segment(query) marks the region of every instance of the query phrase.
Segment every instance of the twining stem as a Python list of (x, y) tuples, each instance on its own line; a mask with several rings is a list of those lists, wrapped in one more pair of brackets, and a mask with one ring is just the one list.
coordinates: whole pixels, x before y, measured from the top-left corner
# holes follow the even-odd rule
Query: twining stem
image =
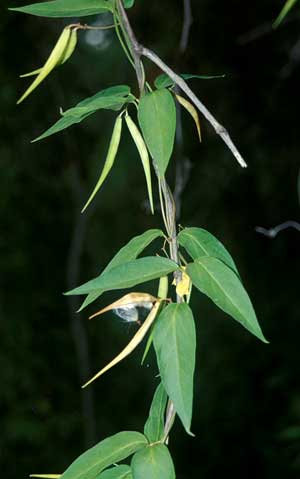
[[(161, 202), (161, 209), (169, 240), (170, 256), (172, 260), (179, 264), (179, 254), (177, 238), (176, 211), (175, 202), (171, 191), (164, 177), (160, 178), (157, 169), (155, 169), (158, 179)], [(130, 42), (131, 50), (134, 60), (137, 78), (140, 90), (140, 94), (142, 94), (144, 89), (145, 79), (143, 66), (141, 60), (141, 55), (140, 53), (141, 47), (137, 41), (124, 8), (122, 0), (117, 0), (117, 3), (121, 28), (125, 30), (126, 34), (126, 39)], [(173, 402), (170, 400), (167, 407), (166, 417), (164, 429), (164, 442), (167, 442), (169, 434), (173, 425), (176, 414), (175, 408)], [(176, 272), (174, 275), (176, 284), (181, 278), (181, 273)], [(182, 298), (177, 294), (177, 303), (182, 302)]]

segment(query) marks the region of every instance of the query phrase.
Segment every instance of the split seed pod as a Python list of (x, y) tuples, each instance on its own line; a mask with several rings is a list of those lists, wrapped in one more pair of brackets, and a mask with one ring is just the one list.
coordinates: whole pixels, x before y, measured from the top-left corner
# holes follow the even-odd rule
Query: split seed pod
[[(70, 27), (65, 27), (60, 36), (56, 44), (44, 66), (40, 69), (38, 75), (30, 86), (18, 101), (17, 104), (19, 104), (45, 79), (56, 66), (60, 65), (65, 57), (67, 51), (69, 56), (71, 51), (72, 54), (72, 49), (68, 52), (68, 47), (71, 36), (72, 31)], [(74, 38), (72, 41), (72, 45), (74, 45)], [(31, 74), (34, 74), (38, 72), (37, 70)]]
[(196, 125), (199, 138), (200, 142), (202, 142), (202, 139), (200, 121), (199, 116), (197, 111), (193, 104), (191, 103), (183, 97), (179, 95), (176, 94), (176, 98), (179, 103), (188, 111), (194, 120)]
[(125, 117), (126, 123), (137, 148), (141, 159), (145, 175), (147, 186), (149, 201), (152, 214), (154, 214), (152, 187), (151, 173), (150, 162), (147, 148), (140, 132), (136, 125), (131, 118), (127, 113)]
[(121, 137), (122, 127), (122, 118), (120, 114), (116, 120), (113, 131), (105, 163), (102, 172), (98, 181), (94, 189), (87, 202), (80, 213), (83, 213), (92, 201), (104, 182), (113, 166), (118, 150), (119, 145)]
[(118, 300), (112, 303), (89, 317), (90, 320), (108, 311), (115, 310), (121, 310), (127, 308), (135, 308), (139, 307), (148, 309), (152, 309), (153, 304), (159, 299), (147, 293), (129, 293), (124, 296)]
[(158, 300), (154, 305), (147, 317), (145, 321), (139, 329), (135, 335), (125, 348), (121, 352), (121, 353), (114, 358), (109, 364), (102, 369), (90, 380), (81, 387), (85, 388), (86, 387), (103, 374), (117, 364), (127, 357), (140, 343), (143, 339), (156, 318), (160, 308), (161, 300)]

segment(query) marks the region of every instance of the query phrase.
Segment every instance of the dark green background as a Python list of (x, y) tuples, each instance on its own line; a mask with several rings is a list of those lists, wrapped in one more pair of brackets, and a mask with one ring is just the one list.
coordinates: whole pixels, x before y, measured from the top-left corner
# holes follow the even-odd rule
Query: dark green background
[[(97, 48), (87, 44), (85, 33), (81, 33), (78, 48), (69, 62), (50, 76), (32, 96), (17, 108), (14, 104), (27, 84), (17, 76), (42, 65), (64, 24), (63, 20), (49, 20), (8, 12), (6, 7), (24, 4), (17, 1), (2, 3), (0, 20), (1, 190), (0, 215), (1, 226), (0, 353), (0, 471), (6, 479), (22, 478), (33, 472), (60, 473), (86, 446), (120, 430), (142, 428), (157, 380), (153, 354), (144, 368), (140, 367), (142, 348), (92, 386), (95, 408), (95, 434), (84, 427), (80, 376), (74, 339), (83, 340), (77, 325), (85, 327), (91, 355), (91, 371), (96, 372), (122, 348), (136, 329), (110, 316), (88, 324), (87, 316), (112, 298), (106, 295), (75, 321), (62, 294), (68, 287), (67, 266), (72, 240), (79, 238), (83, 241), (79, 263), (78, 284), (97, 274), (122, 245), (132, 237), (160, 224), (159, 214), (151, 218), (145, 206), (146, 194), (142, 169), (126, 131), (114, 171), (97, 198), (85, 222), (79, 222), (81, 208), (88, 196), (103, 161), (114, 119), (113, 112), (97, 113), (85, 122), (44, 142), (33, 144), (29, 142), (59, 118), (59, 106), (64, 109), (108, 86), (125, 82), (136, 88), (134, 75), (123, 56), (112, 32), (107, 32)], [(269, 27), (282, 5), (282, 0), (239, 1), (192, 0), (194, 22), (187, 51), (180, 57), (178, 50), (182, 21), (182, 2), (178, 0), (136, 0), (136, 7), (129, 13), (138, 37), (178, 70), (202, 74), (227, 74), (224, 80), (202, 81), (192, 80), (191, 84), (197, 94), (230, 131), (250, 166), (243, 171), (209, 125), (202, 119), (204, 142), (199, 146), (192, 121), (183, 114), (184, 153), (192, 163), (191, 175), (183, 196), (181, 225), (205, 227), (221, 239), (235, 258), (265, 334), (271, 345), (262, 344), (221, 312), (207, 299), (195, 293), (192, 302), (198, 333), (198, 347), (193, 428), (196, 438), (189, 438), (177, 423), (170, 443), (179, 479), (197, 477), (213, 479), (225, 474), (233, 478), (298, 478), (300, 465), (299, 310), (299, 255), (300, 233), (290, 229), (271, 240), (255, 232), (256, 225), (270, 227), (287, 220), (299, 218), (297, 179), (299, 167), (299, 63), (291, 58), (291, 52), (299, 38), (299, 10), (291, 13), (290, 21), (274, 32)], [(147, 62), (147, 73), (151, 82), (159, 72)], [(258, 28), (267, 32), (252, 39), (247, 34)], [(172, 185), (174, 164), (169, 167)]]

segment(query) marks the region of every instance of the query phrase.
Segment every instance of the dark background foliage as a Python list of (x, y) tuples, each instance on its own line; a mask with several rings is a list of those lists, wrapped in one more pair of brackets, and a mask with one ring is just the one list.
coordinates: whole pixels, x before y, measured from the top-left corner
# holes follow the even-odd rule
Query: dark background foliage
[[(108, 294), (80, 315), (72, 314), (77, 304), (68, 304), (62, 294), (74, 281), (78, 284), (96, 275), (118, 249), (133, 236), (159, 224), (159, 216), (151, 217), (147, 211), (143, 173), (133, 147), (125, 134), (115, 169), (85, 220), (80, 219), (80, 210), (94, 183), (107, 148), (114, 117), (112, 112), (98, 113), (80, 125), (41, 143), (29, 143), (58, 118), (60, 106), (64, 109), (107, 86), (126, 82), (135, 86), (134, 75), (123, 56), (113, 32), (81, 34), (78, 48), (70, 61), (51, 75), (35, 93), (17, 109), (15, 103), (25, 84), (17, 75), (42, 65), (64, 24), (64, 20), (49, 20), (7, 12), (7, 8), (23, 2), (3, 2), (0, 19), (1, 191), (0, 216), (1, 220), (0, 359), (1, 383), (0, 406), (1, 419), (0, 450), (1, 474), (8, 479), (27, 477), (30, 472), (60, 472), (91, 443), (120, 430), (143, 427), (155, 385), (157, 372), (153, 354), (145, 367), (140, 367), (141, 349), (81, 394), (82, 358), (86, 361), (84, 331), (90, 348), (91, 371), (95, 372), (125, 345), (135, 329), (110, 316), (88, 324), (86, 316), (111, 299)], [(227, 74), (224, 80), (193, 81), (192, 85), (198, 95), (229, 129), (249, 164), (248, 170), (242, 170), (208, 124), (202, 119), (204, 142), (199, 147), (191, 119), (183, 114), (184, 153), (191, 161), (192, 171), (182, 199), (181, 225), (205, 227), (220, 238), (232, 253), (239, 267), (270, 345), (263, 345), (214, 307), (211, 302), (195, 293), (192, 301), (198, 332), (198, 350), (193, 428), (196, 439), (187, 436), (177, 423), (170, 442), (179, 479), (190, 477), (214, 478), (226, 474), (233, 478), (256, 478), (290, 479), (299, 477), (300, 412), (299, 365), (299, 231), (288, 229), (272, 240), (255, 232), (256, 225), (270, 227), (287, 220), (298, 219), (297, 177), (299, 168), (299, 74), (299, 9), (291, 13), (289, 20), (275, 32), (269, 27), (282, 6), (282, 0), (239, 1), (192, 0), (194, 20), (188, 48), (182, 57), (178, 51), (183, 16), (181, 0), (147, 1), (136, 0), (136, 7), (129, 13), (139, 38), (154, 49), (177, 70), (202, 74)], [(147, 62), (148, 77), (153, 80), (158, 71)]]

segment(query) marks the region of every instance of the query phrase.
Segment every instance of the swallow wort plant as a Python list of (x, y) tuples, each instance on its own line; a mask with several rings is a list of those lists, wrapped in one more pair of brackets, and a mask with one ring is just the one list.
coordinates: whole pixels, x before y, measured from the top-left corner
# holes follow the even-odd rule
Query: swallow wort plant
[[(115, 290), (130, 290), (118, 300), (94, 313), (91, 318), (111, 310), (127, 320), (137, 322), (137, 332), (123, 351), (89, 380), (83, 387), (87, 386), (125, 358), (146, 338), (146, 344), (143, 361), (152, 345), (156, 353), (160, 382), (156, 390), (143, 432), (128, 431), (120, 432), (103, 440), (80, 456), (60, 474), (36, 474), (31, 477), (71, 479), (174, 479), (176, 474), (168, 447), (169, 437), (176, 415), (187, 433), (191, 435), (196, 339), (194, 317), (189, 303), (192, 291), (198, 291), (207, 296), (222, 310), (259, 339), (266, 342), (234, 261), (227, 250), (215, 236), (200, 227), (185, 227), (179, 230), (176, 221), (176, 207), (166, 176), (173, 150), (176, 126), (176, 101), (195, 119), (197, 133), (201, 141), (199, 112), (207, 119), (243, 168), (246, 164), (226, 130), (214, 117), (186, 83), (189, 78), (211, 78), (197, 75), (175, 73), (154, 52), (138, 43), (126, 13), (134, 4), (134, 0), (54, 0), (11, 9), (19, 12), (44, 17), (87, 17), (94, 14), (111, 13), (112, 23), (124, 52), (135, 71), (139, 92), (136, 96), (128, 85), (111, 86), (81, 101), (62, 113), (57, 122), (33, 141), (39, 141), (81, 122), (102, 108), (113, 110), (116, 114), (112, 135), (103, 168), (95, 187), (83, 208), (83, 215), (113, 168), (120, 144), (123, 128), (127, 127), (134, 142), (144, 170), (150, 209), (154, 211), (152, 177), (156, 178), (162, 220), (165, 230), (151, 229), (134, 238), (119, 250), (100, 275), (66, 293), (68, 295), (86, 295), (80, 311), (100, 298), (104, 292)], [(74, 52), (78, 35), (81, 30), (92, 28), (87, 24), (71, 24), (65, 27), (48, 59), (42, 67), (26, 75), (36, 77), (17, 103), (23, 102), (53, 70), (64, 64)], [(143, 62), (144, 56), (162, 70), (153, 85), (149, 84)], [(156, 239), (160, 239), (163, 247), (156, 256), (142, 256), (146, 247)], [(146, 291), (137, 293), (133, 288), (150, 281), (157, 281), (157, 295), (153, 296)], [(145, 321), (139, 321), (138, 308), (148, 312)]]

